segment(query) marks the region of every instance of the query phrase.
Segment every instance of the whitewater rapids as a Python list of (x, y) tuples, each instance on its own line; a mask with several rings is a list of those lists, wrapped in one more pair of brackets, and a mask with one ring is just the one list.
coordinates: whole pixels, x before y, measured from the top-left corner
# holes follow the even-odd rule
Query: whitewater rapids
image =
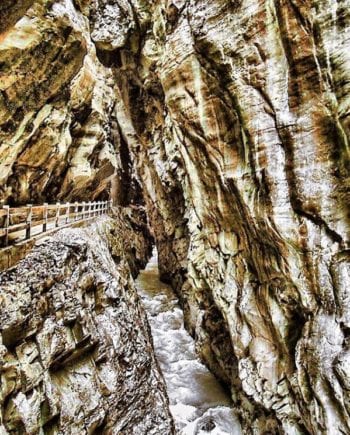
[(242, 435), (239, 421), (230, 407), (231, 402), (229, 397), (215, 377), (201, 362), (196, 354), (194, 341), (184, 328), (183, 314), (177, 298), (170, 287), (160, 281), (157, 263), (157, 255), (155, 254), (150, 261), (146, 269), (141, 272), (136, 282), (137, 289), (147, 313), (152, 332), (156, 356), (164, 376), (170, 401), (170, 407), (179, 435), (200, 435), (204, 434), (221, 435)]

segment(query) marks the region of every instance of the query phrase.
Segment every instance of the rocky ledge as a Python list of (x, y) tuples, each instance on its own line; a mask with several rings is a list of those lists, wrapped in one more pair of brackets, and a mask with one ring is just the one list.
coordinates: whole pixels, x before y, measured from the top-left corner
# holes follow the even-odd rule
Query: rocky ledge
[(61, 230), (55, 235), (38, 242), (31, 253), (15, 267), (0, 276), (1, 293), (0, 306), (0, 358), (1, 392), (0, 432), (18, 434), (54, 433), (69, 434), (117, 433), (130, 434), (173, 434), (173, 425), (163, 380), (154, 357), (152, 341), (146, 317), (135, 290), (131, 274), (147, 261), (150, 247), (141, 224), (140, 216), (135, 209), (127, 209), (111, 218), (105, 217), (85, 228)]

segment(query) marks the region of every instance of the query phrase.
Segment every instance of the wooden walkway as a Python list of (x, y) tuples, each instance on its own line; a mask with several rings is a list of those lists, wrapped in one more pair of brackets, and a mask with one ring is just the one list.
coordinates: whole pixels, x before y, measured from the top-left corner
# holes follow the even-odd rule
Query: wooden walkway
[(24, 207), (17, 207), (13, 208), (7, 205), (2, 205), (0, 209), (0, 243), (1, 247), (6, 247), (25, 240), (29, 240), (32, 237), (44, 233), (53, 229), (62, 227), (80, 221), (85, 221), (97, 216), (109, 213), (112, 208), (112, 201), (97, 202), (67, 203), (63, 204), (59, 203), (53, 205), (45, 204), (36, 206), (32, 205), (28, 205)]

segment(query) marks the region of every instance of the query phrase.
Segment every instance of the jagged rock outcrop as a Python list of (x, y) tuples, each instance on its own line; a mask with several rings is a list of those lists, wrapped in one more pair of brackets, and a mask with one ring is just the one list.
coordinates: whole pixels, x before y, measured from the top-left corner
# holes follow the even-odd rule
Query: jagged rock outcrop
[(109, 189), (124, 203), (140, 200), (138, 184), (142, 186), (148, 217), (158, 247), (161, 275), (172, 284), (181, 299), (188, 327), (197, 340), (197, 349), (210, 368), (231, 388), (235, 408), (239, 411), (248, 433), (346, 433), (350, 432), (349, 187), (350, 0), (325, 1), (191, 0), (129, 0), (29, 1), (13, 2), (6, 0), (0, 8), (6, 12), (0, 22), (0, 179), (2, 196), (15, 202), (104, 195)]
[(114, 71), (119, 86), (117, 116), (141, 178), (149, 216), (159, 250), (160, 266), (164, 278), (170, 280), (181, 297), (189, 328), (197, 339), (198, 350), (211, 368), (231, 387), (235, 404), (251, 432), (318, 433), (346, 433), (350, 431), (349, 402), (349, 204), (349, 19), (349, 1), (271, 2), (218, 0), (207, 2), (201, 1), (155, 1), (149, 8), (151, 25), (139, 37), (139, 49), (135, 48), (135, 32), (142, 28), (139, 9), (128, 17), (133, 24), (120, 23), (121, 31), (131, 36), (115, 56)]
[(114, 83), (111, 71), (101, 65), (96, 56), (95, 47), (91, 40), (88, 18), (70, 1), (7, 1), (0, 6), (0, 92), (0, 198), (13, 204), (52, 202), (60, 199), (87, 200), (98, 198), (107, 198), (109, 194), (122, 204), (123, 188), (120, 179), (126, 169), (121, 159), (119, 133), (114, 117)]
[[(149, 245), (142, 232), (140, 218), (129, 209), (128, 213), (102, 218), (98, 222), (81, 229), (65, 229), (37, 244), (29, 256), (14, 268), (0, 275), (1, 294), (0, 299), (0, 345), (1, 405), (0, 433), (34, 434), (39, 433), (84, 434), (100, 433), (117, 434), (168, 434), (173, 432), (164, 383), (154, 356), (148, 323), (131, 278), (131, 268), (135, 271), (146, 262), (149, 254)], [(128, 214), (132, 215), (132, 221), (125, 219)]]

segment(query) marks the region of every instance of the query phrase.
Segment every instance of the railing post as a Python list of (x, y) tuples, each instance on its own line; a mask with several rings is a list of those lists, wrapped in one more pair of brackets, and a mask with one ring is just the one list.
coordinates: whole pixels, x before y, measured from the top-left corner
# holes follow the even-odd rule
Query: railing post
[(30, 239), (31, 235), (31, 231), (32, 215), (32, 206), (33, 205), (29, 204), (27, 206), (27, 210), (26, 227), (26, 239)]
[(84, 200), (82, 203), (82, 220), (86, 219), (85, 218), (85, 215), (86, 203)]
[(59, 227), (59, 223), (60, 209), (60, 202), (57, 202), (56, 205), (56, 212), (55, 223), (55, 227)]
[[(54, 223), (56, 228), (60, 226), (61, 210), (62, 206), (66, 209), (64, 214), (62, 216), (67, 225), (71, 220), (74, 221), (81, 219), (83, 220), (108, 214), (112, 211), (113, 203), (113, 199), (104, 201), (96, 201), (82, 202), (81, 205), (77, 202), (73, 203), (68, 202), (62, 205), (58, 201), (56, 204), (56, 211)], [(9, 241), (11, 217), (11, 207), (0, 203), (0, 207), (6, 212), (3, 213), (4, 219), (4, 225), (3, 229), (4, 233), (4, 240), (3, 242), (4, 246), (9, 246)], [(27, 210), (25, 232), (25, 238), (26, 240), (30, 239), (32, 235), (33, 215), (33, 204), (27, 204), (26, 208)], [(50, 205), (45, 202), (42, 207), (42, 232), (44, 233), (48, 231), (49, 223), (50, 220), (49, 215)], [(71, 216), (70, 210), (74, 205), (74, 208)], [(82, 208), (81, 212), (78, 211), (81, 206)]]
[(66, 204), (66, 224), (69, 223), (69, 216), (70, 204), (68, 201)]
[(44, 203), (43, 207), (43, 230), (41, 231), (45, 232), (47, 231), (48, 215), (48, 203)]
[(2, 207), (5, 211), (6, 215), (5, 216), (5, 224), (4, 228), (5, 232), (5, 239), (4, 243), (5, 247), (7, 247), (9, 243), (9, 235), (10, 217), (10, 207), (7, 205), (3, 205)]

